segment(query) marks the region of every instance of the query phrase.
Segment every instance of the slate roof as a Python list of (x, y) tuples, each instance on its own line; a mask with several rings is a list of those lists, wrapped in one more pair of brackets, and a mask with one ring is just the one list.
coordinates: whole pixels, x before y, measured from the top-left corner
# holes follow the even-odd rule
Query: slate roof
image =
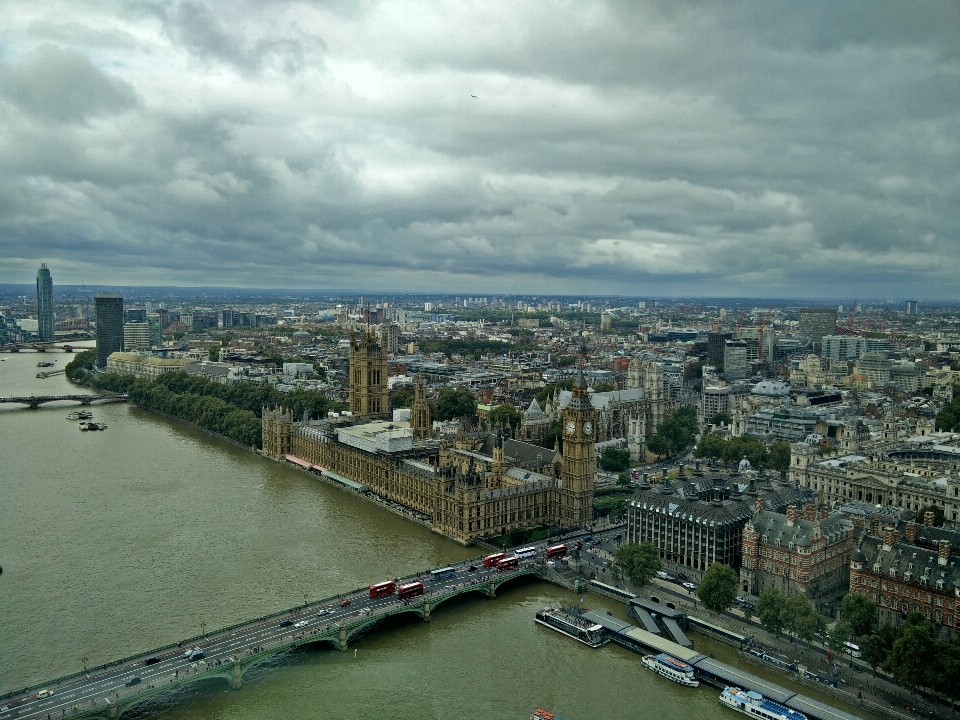
[[(521, 463), (537, 463), (537, 456), (541, 454), (543, 463), (552, 463), (557, 454), (553, 450), (536, 445), (511, 439), (504, 439), (503, 444), (505, 458)], [(495, 434), (491, 433), (485, 439), (478, 452), (492, 459)]]
[(779, 540), (781, 545), (807, 547), (812, 546), (818, 526), (828, 545), (844, 540), (853, 526), (852, 522), (837, 514), (831, 514), (825, 519), (814, 522), (803, 518), (798, 518), (792, 526), (788, 525), (786, 514), (764, 511), (755, 515), (752, 521), (755, 530), (762, 536), (766, 536), (768, 542)]
[(960, 567), (956, 558), (951, 557), (945, 566), (938, 563), (938, 552), (905, 543), (894, 543), (889, 550), (883, 550), (883, 540), (866, 534), (858, 548), (865, 556), (864, 570), (891, 577), (891, 569), (896, 569), (895, 578), (901, 581), (908, 579), (906, 573), (910, 573), (909, 579), (918, 582), (926, 578), (926, 588), (938, 589), (937, 582), (943, 580), (942, 591), (952, 592), (960, 586)]

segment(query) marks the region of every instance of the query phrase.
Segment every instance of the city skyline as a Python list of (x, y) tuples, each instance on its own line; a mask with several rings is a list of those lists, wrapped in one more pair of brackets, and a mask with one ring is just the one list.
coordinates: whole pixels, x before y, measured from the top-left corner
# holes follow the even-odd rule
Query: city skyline
[(1, 283), (23, 282), (45, 261), (63, 285), (293, 288), (390, 292), (579, 295), (936, 299), (953, 298), (960, 261), (956, 77), (960, 15), (954, 5), (820, 4), (786, 7), (586, 3), (570, 7), (487, 3), (435, 10), (398, 2), (358, 7), (241, 3), (228, 16), (210, 2), (128, 5), (92, 0), (82, 3), (5, 3), (0, 13), (6, 32), (0, 55), (0, 127), (8, 141), (0, 146), (0, 205), (18, 210), (0, 215)]

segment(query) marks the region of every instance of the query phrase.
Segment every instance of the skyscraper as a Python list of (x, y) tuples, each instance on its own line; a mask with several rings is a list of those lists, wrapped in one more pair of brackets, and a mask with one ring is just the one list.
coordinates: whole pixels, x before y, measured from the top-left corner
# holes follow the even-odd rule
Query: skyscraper
[(52, 300), (52, 275), (44, 262), (37, 271), (36, 286), (36, 295), (38, 326), (38, 341), (43, 342), (54, 342), (54, 316)]
[(124, 317), (123, 298), (115, 294), (109, 293), (101, 293), (95, 297), (97, 366), (101, 368), (106, 367), (108, 357), (111, 353), (123, 351), (124, 327)]

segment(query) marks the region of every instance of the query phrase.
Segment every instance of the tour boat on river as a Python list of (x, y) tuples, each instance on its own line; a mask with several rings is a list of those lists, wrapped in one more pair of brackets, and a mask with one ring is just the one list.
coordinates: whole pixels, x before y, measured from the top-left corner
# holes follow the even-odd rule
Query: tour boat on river
[(536, 613), (535, 621), (565, 635), (594, 648), (603, 646), (609, 641), (602, 626), (584, 619), (577, 608), (555, 607), (557, 608), (546, 608)]
[(88, 420), (93, 418), (93, 413), (89, 411), (85, 410), (71, 411), (66, 417), (69, 420)]
[(766, 698), (759, 693), (731, 686), (725, 689), (719, 698), (720, 702), (730, 708), (749, 716), (763, 720), (808, 720), (805, 715)]
[(685, 686), (698, 687), (699, 683), (694, 674), (694, 667), (666, 653), (661, 653), (657, 655), (645, 655), (642, 659), (643, 665), (666, 678)]

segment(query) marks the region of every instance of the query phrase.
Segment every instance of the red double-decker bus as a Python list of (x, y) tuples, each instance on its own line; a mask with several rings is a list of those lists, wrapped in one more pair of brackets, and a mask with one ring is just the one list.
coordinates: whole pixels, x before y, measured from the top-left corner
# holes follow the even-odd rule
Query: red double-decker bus
[(505, 557), (505, 553), (497, 553), (483, 557), (483, 565), (486, 567), (495, 567), (497, 563)]
[(369, 589), (370, 593), (370, 598), (375, 598), (391, 594), (395, 591), (395, 583), (392, 581), (388, 581), (377, 584), (371, 585)]
[(549, 547), (546, 548), (546, 558), (561, 558), (565, 556), (568, 552), (568, 548), (566, 544), (561, 544), (561, 545)]
[(424, 587), (423, 583), (418, 581), (413, 583), (402, 585), (397, 588), (397, 594), (401, 599), (405, 599), (418, 596), (423, 594)]
[(514, 569), (518, 567), (519, 562), (519, 558), (515, 556), (506, 557), (498, 561), (496, 565), (497, 569), (501, 571), (510, 569)]

